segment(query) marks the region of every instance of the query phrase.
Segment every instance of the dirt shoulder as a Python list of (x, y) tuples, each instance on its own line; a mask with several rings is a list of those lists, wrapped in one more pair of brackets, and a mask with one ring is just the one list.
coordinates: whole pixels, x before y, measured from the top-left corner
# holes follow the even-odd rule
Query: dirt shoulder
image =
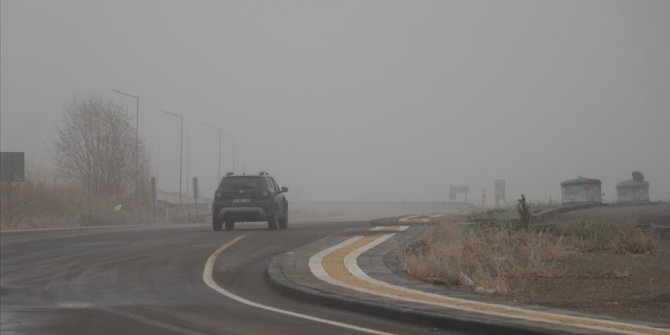
[(536, 277), (515, 281), (510, 291), (496, 297), (517, 302), (611, 316), (626, 319), (665, 323), (670, 323), (670, 286), (667, 281), (670, 276), (670, 240), (666, 238), (660, 241), (657, 248), (650, 254), (620, 254), (609, 251), (601, 251), (579, 252), (558, 261), (558, 266), (565, 272), (559, 277)]
[(598, 218), (607, 221), (625, 218), (642, 225), (654, 225), (663, 229), (658, 234), (657, 246), (652, 253), (641, 254), (619, 253), (609, 250), (579, 251), (558, 261), (558, 267), (564, 271), (562, 276), (551, 278), (535, 277), (518, 281), (505, 298), (520, 302), (637, 320), (666, 323), (670, 322), (670, 236), (665, 229), (670, 228), (670, 204), (662, 204), (651, 206), (632, 206), (605, 208), (597, 208), (566, 213), (552, 220), (557, 222), (585, 218)]
[[(670, 324), (670, 233), (670, 203), (652, 206), (641, 206), (602, 208), (578, 211), (564, 214), (552, 219), (551, 225), (582, 220), (598, 220), (607, 228), (610, 222), (625, 220), (649, 233), (650, 226), (654, 231), (655, 246), (651, 252), (636, 253), (624, 252), (610, 248), (569, 248), (551, 261), (551, 270), (533, 271), (518, 276), (521, 271), (509, 271), (505, 280), (505, 288), (487, 296), (493, 300), (508, 301), (609, 316), (624, 319)], [(445, 276), (433, 270), (428, 278), (423, 268), (423, 277), (410, 269), (406, 269), (410, 274), (427, 281), (443, 283), (449, 290), (473, 292), (473, 285), (469, 286), (461, 280), (442, 280)], [(507, 256), (487, 254), (487, 258), (498, 258)], [(463, 266), (461, 272), (467, 273), (468, 266)], [(477, 282), (475, 272), (471, 277)], [(435, 253), (429, 256), (435, 258)]]

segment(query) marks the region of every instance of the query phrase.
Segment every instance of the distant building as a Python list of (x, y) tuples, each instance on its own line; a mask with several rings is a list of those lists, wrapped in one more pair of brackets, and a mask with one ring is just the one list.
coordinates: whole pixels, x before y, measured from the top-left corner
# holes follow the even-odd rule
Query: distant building
[(633, 179), (628, 180), (620, 182), (616, 185), (617, 193), (617, 202), (645, 202), (649, 201), (649, 183), (644, 180), (644, 176), (639, 172), (635, 171), (632, 175), (633, 175)]
[(585, 178), (581, 176), (575, 179), (561, 182), (561, 201), (563, 205), (569, 204), (592, 203), (602, 203), (601, 181), (597, 179)]

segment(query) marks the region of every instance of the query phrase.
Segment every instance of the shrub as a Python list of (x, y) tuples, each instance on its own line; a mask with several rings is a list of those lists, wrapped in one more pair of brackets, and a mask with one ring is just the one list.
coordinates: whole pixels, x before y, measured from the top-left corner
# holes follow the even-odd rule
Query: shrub
[(521, 228), (526, 229), (528, 229), (530, 224), (531, 217), (530, 206), (526, 201), (525, 196), (526, 195), (522, 194), (520, 199), (518, 199), (517, 210), (519, 214), (520, 224), (521, 222)]

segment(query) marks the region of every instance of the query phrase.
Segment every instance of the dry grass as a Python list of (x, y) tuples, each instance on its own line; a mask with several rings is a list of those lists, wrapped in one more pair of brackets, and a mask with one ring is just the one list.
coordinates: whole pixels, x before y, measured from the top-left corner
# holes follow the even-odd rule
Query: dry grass
[[(495, 220), (501, 222), (508, 222), (512, 220), (519, 220), (519, 215), (517, 210), (516, 203), (507, 203), (506, 205), (499, 208), (486, 210), (486, 211), (482, 213), (482, 218)], [(560, 207), (560, 203), (556, 202), (533, 202), (529, 201), (528, 203), (531, 213), (537, 213), (546, 210), (555, 208)]]
[(631, 220), (623, 220), (616, 222), (605, 222), (596, 218), (587, 218), (576, 221), (558, 223), (553, 226), (553, 232), (558, 235), (574, 237), (578, 239), (579, 247), (586, 250), (612, 250), (618, 253), (631, 253), (638, 254), (651, 253), (658, 245), (658, 237), (651, 233), (644, 231)]
[(517, 280), (538, 277), (560, 277), (564, 271), (558, 265), (558, 261), (575, 252), (607, 249), (620, 253), (650, 253), (657, 247), (657, 236), (642, 230), (633, 223), (627, 222), (605, 224), (594, 220), (585, 220), (577, 222), (560, 223), (545, 231), (521, 230), (512, 230), (498, 227), (484, 228), (475, 225), (447, 224), (436, 225), (428, 229), (422, 242), (400, 250), (400, 264), (410, 275), (425, 281), (450, 286), (466, 285), (474, 288), (478, 287), (497, 292), (507, 292)]
[(569, 251), (568, 246), (563, 242), (563, 238), (549, 234), (527, 231), (511, 231), (495, 228), (477, 230), (469, 226), (447, 224), (430, 227), (422, 244), (404, 250), (401, 254), (400, 260), (403, 267), (410, 275), (430, 282), (448, 285), (461, 285), (469, 283), (469, 278), (474, 285), (499, 292), (506, 292), (509, 288), (510, 279), (517, 277), (532, 276), (555, 276), (561, 272), (555, 264), (558, 259)]
[[(93, 198), (89, 216), (86, 193), (82, 186), (75, 183), (57, 183), (49, 181), (46, 177), (29, 172), (24, 182), (14, 184), (12, 188), (12, 205), (8, 203), (6, 196), (9, 185), (3, 182), (2, 189), (3, 196), (0, 205), (0, 228), (7, 229), (41, 228), (58, 227), (102, 225), (137, 224), (151, 222), (152, 216), (143, 208), (132, 208), (133, 200), (122, 197)], [(122, 205), (120, 211), (115, 211), (114, 206)]]
[(85, 195), (82, 191), (69, 184), (60, 184), (49, 182), (47, 178), (36, 174), (27, 174), (25, 182), (13, 183), (11, 192), (12, 196), (11, 206), (8, 202), (7, 195), (9, 191), (9, 184), (3, 183), (2, 187), (2, 201), (0, 207), (2, 211), (0, 218), (0, 225), (3, 229), (8, 228), (25, 228), (40, 227), (63, 226), (70, 222), (73, 207), (83, 202)]

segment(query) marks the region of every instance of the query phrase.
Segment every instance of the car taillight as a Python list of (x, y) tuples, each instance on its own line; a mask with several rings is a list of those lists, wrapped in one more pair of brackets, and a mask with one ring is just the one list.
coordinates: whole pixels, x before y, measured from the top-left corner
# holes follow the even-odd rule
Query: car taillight
[(264, 190), (261, 194), (261, 197), (265, 198), (268, 197), (269, 194), (267, 190), (265, 192)]
[(223, 197), (223, 193), (221, 191), (217, 191), (215, 194), (215, 198), (218, 199), (224, 198)]

